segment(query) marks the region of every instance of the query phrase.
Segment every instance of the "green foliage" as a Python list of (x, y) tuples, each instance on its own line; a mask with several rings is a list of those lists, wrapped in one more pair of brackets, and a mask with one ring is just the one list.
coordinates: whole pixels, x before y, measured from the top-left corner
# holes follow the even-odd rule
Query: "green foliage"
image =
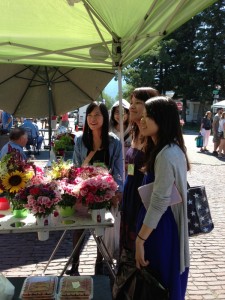
[(61, 197), (62, 200), (59, 203), (58, 201), (58, 206), (64, 208), (69, 207), (67, 206), (72, 207), (75, 205), (76, 201), (76, 197), (73, 196), (68, 194), (62, 194)]
[(55, 152), (60, 151), (58, 150), (72, 151), (74, 147), (74, 144), (72, 139), (72, 137), (66, 134), (62, 136), (61, 135), (60, 139), (56, 139), (54, 142), (53, 148)]

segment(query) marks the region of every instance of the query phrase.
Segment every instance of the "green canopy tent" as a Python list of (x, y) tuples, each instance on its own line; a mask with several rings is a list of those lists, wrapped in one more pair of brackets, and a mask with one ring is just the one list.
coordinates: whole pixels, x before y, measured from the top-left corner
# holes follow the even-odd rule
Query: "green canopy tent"
[[(147, 51), (156, 43), (168, 35), (195, 15), (217, 1), (214, 0), (145, 0), (139, 1), (131, 0), (33, 0), (1, 0), (0, 5), (0, 63), (15, 64), (71, 67), (96, 69), (97, 68), (118, 70), (118, 84), (120, 104), (120, 110), (122, 114), (122, 89), (121, 72), (122, 68), (130, 63), (140, 55)], [(2, 99), (0, 89), (0, 107), (3, 108), (3, 104), (6, 99)]]
[(114, 68), (121, 67), (130, 63), (141, 54), (147, 51), (158, 41), (168, 35), (195, 15), (216, 1), (212, 0), (144, 0), (140, 2), (135, 0), (62, 0), (0, 0), (0, 63), (10, 63), (38, 65), (64, 66), (86, 68)]

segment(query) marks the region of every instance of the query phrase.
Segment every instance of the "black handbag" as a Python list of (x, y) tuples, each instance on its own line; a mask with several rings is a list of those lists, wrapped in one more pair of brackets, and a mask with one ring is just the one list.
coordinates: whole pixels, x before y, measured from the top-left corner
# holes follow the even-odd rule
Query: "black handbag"
[(117, 274), (114, 283), (112, 291), (113, 297), (114, 300), (169, 300), (169, 293), (167, 289), (163, 287), (156, 277), (152, 270), (148, 267), (143, 268), (139, 270), (136, 266), (134, 254), (130, 251), (123, 249), (121, 256)]
[(211, 216), (209, 205), (206, 193), (205, 186), (200, 186), (190, 187), (188, 183), (187, 196), (187, 200), (188, 222), (188, 227), (189, 235), (190, 237), (196, 235), (210, 232), (213, 230), (214, 226)]

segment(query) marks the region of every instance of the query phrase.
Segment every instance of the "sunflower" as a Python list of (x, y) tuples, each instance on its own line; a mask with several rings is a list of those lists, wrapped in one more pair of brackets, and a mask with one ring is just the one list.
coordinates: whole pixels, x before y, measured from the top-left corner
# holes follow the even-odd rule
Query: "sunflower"
[(26, 175), (23, 173), (19, 171), (15, 171), (11, 173), (8, 173), (2, 180), (2, 185), (11, 193), (16, 193), (21, 189), (25, 187), (27, 180)]

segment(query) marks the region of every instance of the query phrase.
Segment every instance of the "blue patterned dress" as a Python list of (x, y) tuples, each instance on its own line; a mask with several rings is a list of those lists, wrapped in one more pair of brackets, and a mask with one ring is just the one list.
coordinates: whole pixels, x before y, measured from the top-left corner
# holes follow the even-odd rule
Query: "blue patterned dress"
[[(170, 296), (169, 300), (184, 300), (187, 284), (189, 268), (186, 269), (184, 273), (180, 274), (180, 250), (178, 233), (178, 229), (170, 206), (166, 211), (161, 218), (158, 224), (144, 244), (145, 250), (145, 259), (149, 261), (149, 265), (158, 276), (159, 281), (167, 288), (169, 289)], [(146, 214), (146, 209), (142, 203), (138, 216), (137, 225), (137, 233), (138, 233), (143, 224), (143, 221)], [(150, 173), (144, 177), (143, 181), (143, 185), (154, 181), (154, 176)]]

